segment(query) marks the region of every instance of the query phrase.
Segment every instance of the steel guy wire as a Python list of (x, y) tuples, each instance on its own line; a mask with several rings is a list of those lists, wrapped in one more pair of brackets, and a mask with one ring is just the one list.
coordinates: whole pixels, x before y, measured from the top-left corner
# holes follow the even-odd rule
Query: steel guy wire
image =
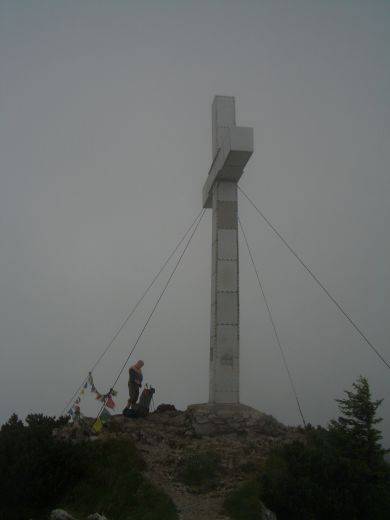
[[(141, 338), (153, 316), (155, 311), (156, 310), (172, 279), (194, 236), (205, 213), (205, 209), (202, 209), (200, 216), (190, 236), (172, 271), (170, 275), (154, 305), (147, 319), (131, 349), (116, 378), (110, 389), (113, 390), (120, 377), (124, 370), (130, 358), (138, 344)], [(97, 419), (100, 415), (105, 406), (105, 402), (104, 402), (96, 418)]]
[(312, 278), (328, 297), (336, 306), (343, 315), (350, 323), (379, 359), (385, 364), (388, 369), (390, 369), (390, 364), (368, 338), (352, 318), (343, 308), (339, 302), (335, 299), (305, 262), (300, 257), (289, 244), (287, 241), (272, 224), (268, 218), (264, 215), (247, 194), (238, 186), (238, 189), (251, 204), (262, 218), (300, 263)]
[(244, 239), (250, 258), (253, 267), (257, 278), (258, 284), (262, 294), (267, 310), (269, 318), (273, 328), (275, 338), (280, 351), (283, 363), (289, 379), (291, 388), (295, 398), (297, 405), (304, 427), (306, 427), (306, 422), (302, 410), (295, 385), (287, 361), (280, 339), (280, 337), (274, 320), (272, 314), (271, 309), (264, 290), (264, 286), (253, 258), (252, 252), (248, 242), (246, 234), (244, 230), (240, 219), (238, 219), (239, 223)]
[[(201, 210), (172, 251), (166, 259), (159, 270), (131, 310), (122, 322), (110, 341), (88, 373), (92, 373), (97, 366), (111, 347), (123, 329), (135, 312), (157, 280), (160, 275), (186, 238), (202, 214), (203, 210)], [(60, 415), (63, 415), (85, 383), (88, 379), (88, 375), (83, 380), (79, 387), (75, 391), (63, 409)]]

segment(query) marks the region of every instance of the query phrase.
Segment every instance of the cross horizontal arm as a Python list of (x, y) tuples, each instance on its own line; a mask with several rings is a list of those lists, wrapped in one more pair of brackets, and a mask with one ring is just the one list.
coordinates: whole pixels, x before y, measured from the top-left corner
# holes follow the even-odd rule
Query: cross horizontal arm
[(235, 127), (225, 128), (225, 135), (221, 145), (216, 154), (203, 189), (203, 208), (212, 208), (212, 199), (211, 195), (213, 185), (220, 180), (226, 180), (234, 182), (238, 182), (243, 172), (244, 168), (253, 152), (253, 128), (233, 126)]

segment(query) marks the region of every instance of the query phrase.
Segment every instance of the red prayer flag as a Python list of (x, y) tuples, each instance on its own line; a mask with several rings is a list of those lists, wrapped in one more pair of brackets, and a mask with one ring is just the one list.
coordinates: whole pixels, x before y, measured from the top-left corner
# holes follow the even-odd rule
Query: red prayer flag
[(106, 405), (107, 407), (112, 409), (115, 408), (116, 404), (115, 403), (111, 397), (109, 397), (106, 402)]

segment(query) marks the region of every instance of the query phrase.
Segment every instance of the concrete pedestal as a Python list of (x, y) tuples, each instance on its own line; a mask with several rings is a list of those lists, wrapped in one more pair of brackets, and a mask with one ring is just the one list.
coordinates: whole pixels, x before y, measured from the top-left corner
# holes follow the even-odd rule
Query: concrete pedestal
[(189, 405), (185, 413), (189, 424), (196, 435), (207, 436), (230, 435), (230, 434), (241, 435), (262, 435), (272, 437), (278, 437), (285, 436), (289, 428), (280, 423), (272, 416), (259, 411), (251, 407), (239, 403), (235, 404), (221, 404), (206, 403)]

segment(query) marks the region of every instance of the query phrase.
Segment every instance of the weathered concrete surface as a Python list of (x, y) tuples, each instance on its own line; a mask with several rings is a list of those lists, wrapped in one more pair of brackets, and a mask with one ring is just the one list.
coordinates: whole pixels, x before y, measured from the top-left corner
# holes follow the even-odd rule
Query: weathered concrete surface
[(209, 401), (213, 403), (239, 403), (239, 274), (238, 251), (237, 188), (236, 183), (220, 181), (213, 189), (212, 245), (211, 312), (210, 347), (210, 368)]
[(209, 402), (214, 403), (239, 403), (239, 270), (238, 237), (237, 184), (253, 151), (253, 132), (252, 128), (236, 127), (235, 102), (234, 97), (222, 96), (215, 96), (212, 107), (212, 138), (213, 162), (203, 189), (203, 206), (213, 209), (212, 238), (211, 315), (210, 340)]
[(190, 405), (187, 409), (186, 413), (188, 418), (188, 422), (195, 434), (200, 435), (215, 436), (233, 434), (240, 435), (244, 434), (253, 436), (254, 435), (270, 436), (276, 438), (286, 436), (289, 428), (280, 423), (273, 417), (246, 405), (240, 404), (216, 404), (206, 403), (202, 404)]
[(208, 176), (203, 188), (203, 207), (207, 208), (211, 208), (211, 196), (213, 185), (222, 180), (227, 180), (237, 183), (243, 173), (243, 170), (253, 152), (253, 129), (248, 127), (242, 127), (236, 126), (235, 107), (235, 101), (234, 97), (226, 96), (215, 96), (212, 105), (212, 154), (213, 160), (209, 171)]

